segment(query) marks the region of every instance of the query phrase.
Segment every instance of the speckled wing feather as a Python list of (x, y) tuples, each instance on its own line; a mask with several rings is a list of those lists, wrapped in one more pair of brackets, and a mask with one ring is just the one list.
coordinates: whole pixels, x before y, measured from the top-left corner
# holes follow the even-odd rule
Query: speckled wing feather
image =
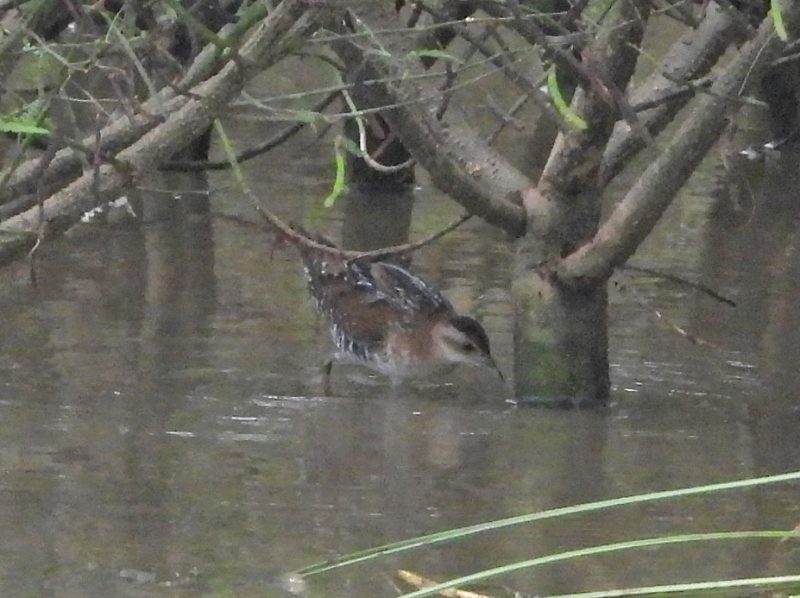
[[(305, 267), (309, 288), (319, 311), (332, 322), (334, 341), (340, 350), (351, 352), (362, 358), (380, 349), (390, 330), (396, 327), (411, 327), (421, 319), (428, 319), (443, 311), (452, 312), (452, 307), (445, 297), (422, 279), (391, 263), (360, 260), (347, 261), (340, 256), (323, 250), (299, 246)], [(319, 236), (312, 236), (317, 242), (332, 246), (331, 242)]]
[(370, 285), (372, 293), (378, 298), (389, 302), (406, 315), (402, 323), (407, 323), (416, 318), (424, 318), (446, 311), (452, 311), (452, 306), (440, 292), (421, 278), (394, 264), (383, 262), (355, 264), (353, 265), (366, 269), (365, 286)]

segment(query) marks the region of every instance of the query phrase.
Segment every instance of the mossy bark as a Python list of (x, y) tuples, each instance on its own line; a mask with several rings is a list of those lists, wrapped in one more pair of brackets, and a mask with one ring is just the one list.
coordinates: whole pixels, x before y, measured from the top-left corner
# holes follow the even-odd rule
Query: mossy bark
[(607, 299), (606, 281), (600, 281), (584, 284), (568, 284), (557, 279), (545, 265), (550, 249), (547, 240), (530, 235), (517, 241), (512, 284), (514, 323), (514, 384), (516, 401), (523, 404), (563, 407), (598, 407), (607, 403), (610, 388), (608, 354)]

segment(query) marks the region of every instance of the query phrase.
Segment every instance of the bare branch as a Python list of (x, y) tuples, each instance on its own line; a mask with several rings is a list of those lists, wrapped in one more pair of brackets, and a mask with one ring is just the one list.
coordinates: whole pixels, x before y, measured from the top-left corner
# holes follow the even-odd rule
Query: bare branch
[[(479, 216), (517, 236), (523, 234), (525, 229), (524, 213), (520, 206), (509, 201), (509, 196), (530, 185), (531, 181), (476, 136), (473, 132), (452, 123), (444, 124), (436, 119), (435, 109), (418, 101), (427, 95), (412, 77), (423, 68), (413, 56), (413, 40), (392, 37), (380, 41), (390, 53), (372, 52), (364, 56), (368, 80), (385, 79), (388, 83), (372, 86), (376, 98), (382, 106), (395, 105), (382, 113), (398, 132), (406, 148), (433, 175), (435, 184), (457, 201), (469, 212)], [(357, 30), (375, 30), (384, 28), (393, 22), (394, 16), (382, 3), (368, 3), (359, 8)]]
[[(783, 45), (774, 33), (774, 24), (769, 16), (762, 23), (755, 38), (743, 47), (714, 83), (709, 93), (701, 97), (696, 108), (680, 128), (669, 145), (642, 174), (637, 182), (599, 229), (592, 240), (562, 260), (556, 268), (556, 275), (563, 281), (595, 280), (608, 278), (616, 266), (624, 263), (650, 232), (665, 209), (725, 128), (729, 109), (736, 105), (730, 98), (742, 94), (778, 55)], [(800, 2), (786, 7), (784, 18), (796, 26), (800, 16)]]
[(649, 3), (645, 0), (625, 0), (619, 3), (619, 12), (616, 23), (612, 24), (584, 54), (584, 59), (595, 63), (593, 69), (604, 73), (603, 78), (613, 85), (611, 89), (599, 89), (593, 84), (590, 90), (578, 89), (573, 100), (573, 107), (590, 124), (586, 131), (574, 131), (559, 137), (540, 181), (540, 185), (565, 191), (586, 187), (594, 182), (593, 178), (600, 166), (600, 152), (610, 137), (617, 114), (609, 103), (608, 92), (613, 96), (613, 90), (625, 89), (634, 71), (638, 56), (637, 49), (641, 42), (649, 12)]
[[(664, 88), (688, 82), (707, 73), (731, 43), (735, 25), (731, 17), (712, 2), (707, 7), (707, 14), (696, 29), (687, 32), (673, 45), (662, 64), (631, 96), (630, 102), (635, 106), (652, 100), (660, 96)], [(619, 173), (626, 163), (644, 147), (642, 141), (619, 125), (615, 130), (605, 150), (599, 176), (600, 186), (605, 187)], [(683, 100), (660, 104), (641, 116), (643, 124), (654, 136), (664, 129), (692, 96), (688, 94)]]
[(735, 301), (715, 291), (706, 285), (693, 282), (673, 274), (650, 268), (625, 264), (619, 268), (627, 271), (645, 274), (657, 277), (677, 285), (688, 287), (701, 293), (721, 303), (734, 307), (737, 305)]
[[(124, 119), (118, 119), (110, 123), (101, 131), (102, 145), (100, 151), (103, 155), (112, 156), (153, 129), (166, 118), (184, 106), (190, 98), (183, 96), (179, 90), (188, 89), (216, 72), (225, 61), (220, 59), (216, 45), (208, 45), (199, 54), (175, 88), (162, 89), (159, 94), (142, 105), (142, 117), (135, 122), (128, 122)], [(18, 211), (24, 210), (35, 204), (35, 190), (41, 186), (44, 193), (53, 193), (68, 181), (80, 175), (82, 155), (69, 148), (58, 150), (41, 181), (36, 175), (38, 160), (33, 158), (20, 165), (9, 178), (7, 185), (0, 186), (0, 204), (27, 196), (27, 202), (22, 202)], [(262, 19), (266, 13), (266, 6), (260, 2), (248, 9), (238, 22), (223, 28), (218, 35), (234, 38), (240, 35)], [(95, 137), (94, 132), (80, 142), (84, 146), (92, 146)]]
[[(258, 145), (242, 152), (236, 156), (236, 163), (241, 163), (272, 150), (299, 132), (307, 123), (303, 121), (297, 121)], [(170, 160), (159, 165), (160, 170), (167, 171), (187, 172), (209, 170), (221, 170), (231, 168), (231, 163), (226, 160), (213, 161), (197, 160), (186, 160), (182, 161)], [(313, 112), (321, 112), (340, 95), (334, 91), (309, 110)]]
[[(535, 83), (516, 68), (506, 52), (497, 53), (492, 51), (479, 37), (473, 34), (462, 24), (454, 24), (453, 27), (461, 37), (475, 47), (506, 75), (509, 80), (530, 96), (540, 110), (563, 132), (570, 132), (569, 126), (554, 108), (548, 97)], [(442, 16), (438, 12), (423, 4), (425, 10), (435, 16)]]
[[(306, 37), (315, 27), (315, 18), (322, 9), (308, 5), (302, 0), (283, 0), (258, 27), (241, 49), (242, 57), (247, 64), (258, 64), (258, 68), (249, 68), (243, 73), (238, 64), (230, 62), (218, 73), (191, 91), (197, 99), (189, 100), (165, 121), (118, 155), (118, 161), (128, 166), (128, 172), (122, 172), (105, 163), (100, 167), (98, 178), (98, 194), (102, 200), (112, 199), (136, 178), (143, 177), (160, 162), (185, 145), (188, 136), (193, 136), (195, 131), (205, 129), (226, 104), (239, 93), (248, 79), (285, 56), (297, 41)], [(58, 215), (73, 218), (97, 203), (90, 193), (93, 176), (88, 172), (44, 202), (45, 217), (49, 219)], [(37, 215), (30, 211), (11, 218), (3, 223), (0, 229), (21, 231), (34, 230)]]

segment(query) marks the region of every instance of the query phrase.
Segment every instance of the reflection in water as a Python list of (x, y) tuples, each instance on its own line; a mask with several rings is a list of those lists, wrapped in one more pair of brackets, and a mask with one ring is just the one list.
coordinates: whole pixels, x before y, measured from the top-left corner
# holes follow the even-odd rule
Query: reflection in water
[[(270, 252), (270, 240), (257, 228), (197, 215), (139, 227), (81, 229), (43, 248), (39, 290), (30, 289), (24, 263), (3, 270), (0, 371), (0, 526), (0, 593), (11, 596), (282, 595), (277, 579), (286, 571), (333, 555), (414, 535), (498, 517), (613, 496), (797, 468), (797, 329), (795, 302), (797, 211), (787, 192), (798, 185), (775, 174), (754, 188), (752, 216), (730, 227), (721, 199), (707, 217), (707, 197), (717, 171), (701, 171), (636, 261), (697, 278), (740, 302), (734, 311), (658, 281), (627, 282), (638, 294), (614, 294), (611, 308), (614, 405), (602, 412), (508, 409), (506, 393), (489, 370), (461, 369), (446, 378), (393, 389), (360, 368), (345, 370), (335, 384), (342, 396), (320, 398), (317, 372), (329, 342), (310, 308), (296, 255), (289, 251)], [(785, 487), (763, 491), (663, 503), (502, 532), (350, 570), (319, 580), (317, 596), (394, 596), (385, 576), (399, 565), (438, 578), (562, 549), (670, 532), (793, 527), (794, 493)], [(414, 256), (414, 268), (443, 288), (458, 310), (474, 314), (486, 325), (500, 363), (508, 371), (510, 331), (506, 240), (476, 221)], [(774, 564), (774, 546), (736, 544), (700, 557), (690, 549), (576, 562), (502, 580), (522, 592), (560, 591), (673, 581), (675, 570), (688, 579), (759, 574)], [(416, 193), (411, 236), (424, 236), (459, 214), (424, 188)], [(302, 197), (320, 196), (312, 179), (303, 188), (288, 168), (273, 173), (265, 198), (285, 197), (298, 220), (306, 209)], [(713, 345), (693, 346), (657, 321), (649, 305)], [(237, 214), (244, 202), (219, 194), (214, 209)]]

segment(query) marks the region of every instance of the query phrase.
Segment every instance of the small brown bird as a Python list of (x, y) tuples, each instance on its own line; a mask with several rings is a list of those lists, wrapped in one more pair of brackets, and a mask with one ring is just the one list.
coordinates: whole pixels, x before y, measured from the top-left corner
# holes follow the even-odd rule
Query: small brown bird
[[(318, 310), (331, 323), (331, 334), (338, 351), (334, 358), (340, 361), (365, 365), (387, 376), (395, 384), (405, 379), (418, 377), (462, 363), (493, 368), (504, 379), (491, 355), (489, 340), (483, 326), (473, 318), (457, 314), (448, 300), (433, 286), (407, 270), (392, 263), (361, 258), (349, 260), (337, 253), (296, 243), (303, 259), (309, 289)], [(333, 243), (322, 237), (308, 234), (296, 226), (297, 231), (320, 244), (333, 247)], [(329, 379), (333, 358), (326, 362), (323, 370), (325, 390), (329, 392)]]

